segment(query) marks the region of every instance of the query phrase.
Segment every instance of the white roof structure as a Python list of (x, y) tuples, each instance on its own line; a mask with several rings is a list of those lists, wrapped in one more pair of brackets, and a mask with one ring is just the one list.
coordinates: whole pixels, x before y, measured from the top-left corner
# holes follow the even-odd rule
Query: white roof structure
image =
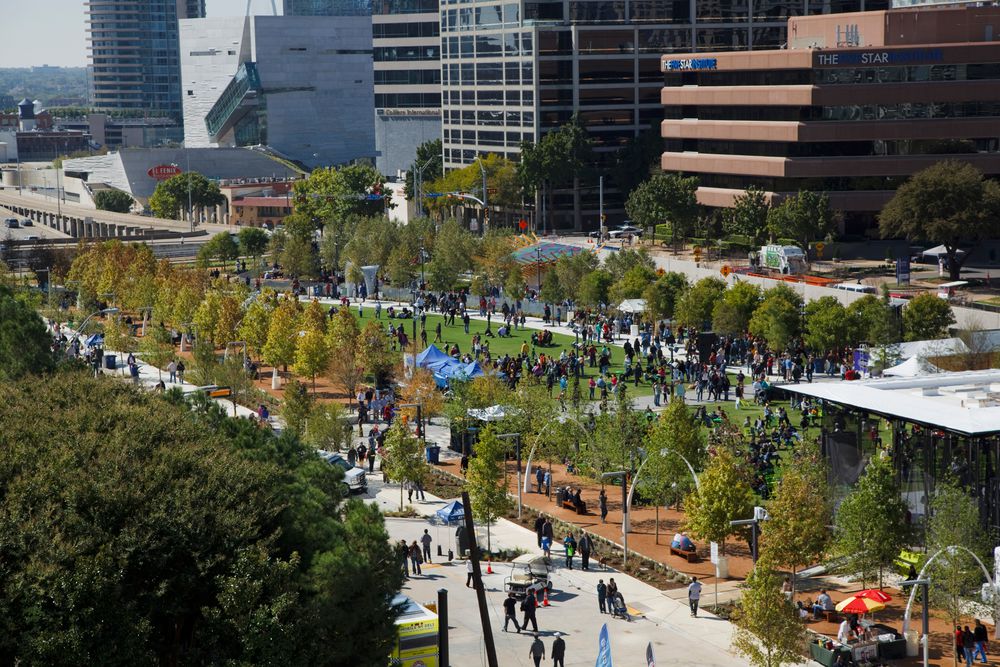
[(1000, 433), (1000, 368), (982, 371), (948, 372), (912, 377), (843, 382), (825, 382), (808, 384), (782, 385), (779, 387), (790, 392), (865, 410), (885, 416), (968, 435), (982, 435)]
[(911, 377), (924, 376), (942, 372), (940, 369), (924, 359), (915, 356), (908, 359), (902, 363), (884, 370), (882, 376), (903, 377)]
[(629, 299), (623, 300), (619, 306), (619, 311), (630, 313), (643, 313), (646, 309), (647, 303), (645, 299), (638, 298), (640, 299)]

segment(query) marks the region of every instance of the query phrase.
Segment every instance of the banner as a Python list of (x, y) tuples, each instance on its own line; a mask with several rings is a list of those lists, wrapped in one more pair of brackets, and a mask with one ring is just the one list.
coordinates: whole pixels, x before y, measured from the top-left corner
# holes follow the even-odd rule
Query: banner
[(647, 643), (646, 653), (647, 667), (655, 667), (655, 659), (651, 642)]
[(595, 667), (613, 667), (613, 664), (607, 624), (605, 623), (602, 627), (599, 636), (599, 651)]

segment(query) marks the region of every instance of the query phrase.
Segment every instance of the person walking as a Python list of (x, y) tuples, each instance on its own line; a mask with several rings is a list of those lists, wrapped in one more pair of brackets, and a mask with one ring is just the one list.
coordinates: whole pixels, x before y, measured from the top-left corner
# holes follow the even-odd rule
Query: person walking
[(376, 448), (370, 448), (367, 454), (367, 458), (369, 471), (370, 474), (373, 474), (376, 460)]
[(601, 578), (597, 586), (597, 595), (600, 613), (602, 614), (606, 613), (607, 586)]
[(982, 664), (987, 664), (987, 654), (986, 650), (988, 645), (988, 633), (987, 628), (983, 625), (979, 619), (975, 619), (975, 625), (973, 630), (975, 647), (973, 655), (973, 661), (979, 654)]
[(520, 606), (524, 615), (521, 625), (522, 629), (526, 629), (530, 620), (533, 632), (537, 633), (538, 629), (536, 617), (537, 603), (536, 592), (532, 588), (526, 596)]
[(573, 558), (575, 554), (577, 543), (571, 532), (564, 539), (563, 541), (565, 553), (565, 564), (568, 569), (573, 570)]
[(601, 518), (602, 523), (605, 523), (608, 512), (607, 501), (607, 497), (605, 492), (603, 488), (602, 488), (599, 495), (599, 506)]
[(543, 525), (542, 536), (542, 542), (541, 547), (545, 556), (550, 558), (550, 551), (554, 535), (553, 527), (550, 520), (547, 517)]
[(541, 548), (543, 535), (543, 529), (545, 522), (545, 518), (540, 515), (535, 519), (534, 527), (536, 534), (538, 547)]
[(397, 546), (397, 552), (402, 562), (402, 570), (406, 579), (409, 579), (408, 558), (409, 554), (409, 550), (404, 540), (401, 540)]
[(565, 653), (565, 642), (562, 638), (562, 634), (556, 631), (555, 636), (556, 638), (553, 643), (551, 651), (551, 656), (553, 660), (553, 667), (565, 667), (564, 663)]
[(177, 382), (177, 361), (172, 359), (168, 365), (167, 368), (169, 375), (169, 381), (172, 385)]
[(177, 379), (180, 383), (184, 383), (184, 375), (186, 368), (182, 359), (177, 362), (176, 371)]
[(969, 626), (965, 625), (963, 633), (963, 652), (966, 663), (966, 667), (972, 667), (974, 659), (974, 650), (975, 642), (974, 635)]
[(427, 563), (431, 563), (431, 547), (432, 539), (427, 529), (425, 529), (423, 534), (420, 539), (422, 546), (423, 561)]
[(579, 541), (578, 546), (582, 562), (582, 570), (587, 571), (589, 570), (589, 560), (591, 552), (593, 548), (593, 543), (591, 538), (588, 533), (583, 533)]
[(471, 558), (466, 560), (467, 572), (467, 576), (466, 587), (473, 587), (473, 573), (474, 575), (473, 564)]
[(688, 599), (692, 617), (697, 617), (698, 607), (702, 588), (702, 584), (698, 581), (697, 577), (692, 577), (692, 581), (688, 587)]
[(543, 466), (536, 467), (535, 476), (537, 488), (536, 493), (541, 494), (542, 492), (542, 486), (544, 481), (545, 473)]
[(536, 633), (534, 640), (529, 649), (529, 655), (532, 659), (535, 667), (539, 667), (542, 659), (545, 657), (545, 648), (543, 643), (539, 636)]
[(507, 632), (508, 628), (509, 622), (513, 622), (515, 626), (517, 633), (521, 633), (521, 627), (516, 618), (516, 612), (517, 604), (515, 596), (512, 591), (503, 602), (504, 612), (504, 621), (503, 632)]
[(410, 546), (409, 550), (409, 554), (411, 562), (411, 567), (415, 575), (422, 575), (420, 564), (422, 559), (421, 554), (421, 550), (416, 540), (414, 540)]

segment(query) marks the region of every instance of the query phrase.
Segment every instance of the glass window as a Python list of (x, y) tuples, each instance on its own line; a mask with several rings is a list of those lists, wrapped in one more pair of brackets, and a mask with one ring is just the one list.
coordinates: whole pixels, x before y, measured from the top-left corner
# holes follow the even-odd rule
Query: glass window
[(500, 5), (488, 5), (475, 8), (476, 24), (479, 27), (499, 27), (502, 22), (501, 17), (501, 9)]
[(474, 47), (473, 36), (462, 36), (460, 39), (461, 50), (460, 50), (462, 58), (475, 56)]
[(579, 23), (621, 23), (625, 21), (625, 0), (572, 0), (569, 5), (570, 20)]
[(506, 104), (509, 106), (520, 106), (520, 90), (507, 90), (506, 93)]
[(502, 63), (478, 63), (476, 67), (477, 84), (481, 85), (486, 84), (502, 84)]
[(505, 24), (511, 25), (515, 25), (519, 24), (519, 5), (515, 3), (513, 4), (503, 4), (503, 20)]
[(508, 56), (515, 56), (519, 55), (518, 44), (518, 33), (508, 33), (503, 36), (504, 44), (504, 54)]
[(501, 56), (502, 52), (501, 35), (480, 35), (476, 37), (477, 57)]
[(478, 104), (488, 106), (503, 106), (503, 91), (481, 91), (478, 92)]
[(516, 62), (508, 62), (504, 64), (505, 70), (505, 81), (507, 85), (517, 85), (520, 81), (520, 64)]

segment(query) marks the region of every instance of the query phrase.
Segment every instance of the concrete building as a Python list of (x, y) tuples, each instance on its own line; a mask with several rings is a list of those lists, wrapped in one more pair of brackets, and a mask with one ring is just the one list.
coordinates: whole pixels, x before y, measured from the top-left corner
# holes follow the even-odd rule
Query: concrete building
[(225, 21), (199, 20), (181, 21), (183, 90), (185, 94), (184, 123), (192, 131), (188, 146), (265, 146), (279, 155), (311, 167), (340, 164), (359, 159), (375, 158), (374, 128), (371, 120), (374, 110), (371, 22), (370, 15), (350, 16), (253, 16)]
[(86, 0), (86, 32), (89, 55), (90, 100), (95, 109), (105, 111), (139, 110), (169, 116), (179, 120), (181, 116), (180, 63), (178, 52), (178, 20), (205, 16), (205, 0)]
[(220, 182), (220, 191), (226, 199), (229, 213), (228, 223), (241, 226), (261, 226), (272, 229), (294, 211), (291, 192), (294, 181), (278, 179), (251, 179), (247, 180), (229, 180)]
[(965, 160), (992, 177), (1000, 174), (1000, 42), (994, 40), (994, 26), (1000, 27), (1000, 7), (912, 8), (834, 16), (793, 18), (788, 21), (789, 49), (737, 53), (710, 52), (667, 55), (661, 59), (665, 77), (662, 169), (700, 177), (699, 201), (709, 206), (726, 207), (746, 188), (755, 184), (777, 199), (804, 188), (828, 193), (833, 208), (844, 211), (844, 233), (863, 234), (899, 185), (917, 171), (945, 159)]
[(98, 148), (105, 147), (114, 150), (122, 148), (155, 147), (180, 144), (184, 140), (182, 124), (170, 117), (131, 118), (111, 116), (104, 113), (91, 113), (81, 117), (61, 117), (54, 120), (56, 126), (61, 129), (79, 131), (90, 135), (92, 143)]
[[(610, 174), (610, 155), (630, 139), (662, 121), (660, 57), (663, 53), (777, 48), (785, 42), (788, 16), (886, 7), (886, 0), (843, 0), (819, 3), (808, 0), (715, 0), (664, 2), (660, 0), (566, 0), (554, 2), (521, 1), (501, 4), (487, 0), (444, 0), (441, 9), (443, 151), (446, 169), (470, 165), (479, 153), (499, 153), (516, 159), (522, 140), (537, 141), (542, 134), (565, 123), (576, 113), (591, 134), (602, 157), (598, 169)], [(570, 191), (556, 195), (556, 228), (597, 226), (598, 188), (587, 187), (576, 200)]]

